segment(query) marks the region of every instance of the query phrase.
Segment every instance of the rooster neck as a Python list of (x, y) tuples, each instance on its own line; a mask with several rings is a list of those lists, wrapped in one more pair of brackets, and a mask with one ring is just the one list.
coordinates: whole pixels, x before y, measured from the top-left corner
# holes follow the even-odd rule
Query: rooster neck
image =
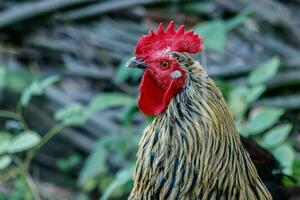
[(138, 157), (135, 175), (135, 184), (129, 199), (135, 200), (144, 197), (151, 197), (155, 199), (220, 199), (226, 197), (230, 199), (272, 199), (269, 193), (261, 181), (254, 166), (247, 153), (242, 146), (233, 121), (222, 95), (211, 79), (206, 76), (201, 66), (196, 63), (188, 68), (186, 84), (182, 91), (175, 96), (171, 101), (167, 109), (157, 117), (145, 130), (139, 146)]

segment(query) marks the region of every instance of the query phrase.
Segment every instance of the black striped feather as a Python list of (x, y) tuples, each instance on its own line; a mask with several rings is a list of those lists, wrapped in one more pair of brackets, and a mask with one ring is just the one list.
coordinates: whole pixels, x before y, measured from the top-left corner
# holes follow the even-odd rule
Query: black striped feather
[(272, 199), (270, 194), (262, 182), (253, 163), (242, 145), (233, 120), (229, 112), (221, 92), (207, 75), (199, 63), (194, 61), (186, 53), (173, 53), (173, 55), (185, 69), (187, 74), (187, 78), (185, 86), (182, 91), (174, 97), (165, 111), (156, 117), (156, 118), (145, 130), (139, 146), (136, 169), (134, 177), (134, 186), (128, 200), (149, 200), (153, 199), (158, 200), (201, 200), (225, 199), (234, 200), (268, 200)]

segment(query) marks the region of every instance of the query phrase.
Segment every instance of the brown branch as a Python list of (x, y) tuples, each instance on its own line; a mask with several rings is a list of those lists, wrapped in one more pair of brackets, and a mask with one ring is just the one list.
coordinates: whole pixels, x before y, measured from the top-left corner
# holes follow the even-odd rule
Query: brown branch
[(1, 28), (13, 25), (19, 22), (27, 20), (31, 18), (50, 13), (57, 10), (68, 7), (88, 2), (93, 2), (90, 0), (45, 0), (47, 1), (42, 1), (26, 3), (19, 4), (5, 10), (0, 13), (0, 28)]

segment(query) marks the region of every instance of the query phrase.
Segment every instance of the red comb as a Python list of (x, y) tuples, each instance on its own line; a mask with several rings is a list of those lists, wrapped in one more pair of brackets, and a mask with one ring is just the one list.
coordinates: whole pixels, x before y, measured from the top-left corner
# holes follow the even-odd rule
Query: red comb
[(162, 23), (161, 22), (156, 33), (151, 28), (148, 34), (141, 37), (139, 41), (136, 46), (136, 52), (135, 50), (136, 57), (143, 57), (148, 54), (151, 53), (163, 50), (168, 48), (172, 51), (181, 52), (196, 53), (202, 50), (202, 45), (203, 41), (201, 37), (197, 35), (192, 31), (185, 32), (185, 25), (180, 26), (178, 30), (174, 30), (174, 23), (172, 20), (167, 27), (166, 31), (164, 31)]

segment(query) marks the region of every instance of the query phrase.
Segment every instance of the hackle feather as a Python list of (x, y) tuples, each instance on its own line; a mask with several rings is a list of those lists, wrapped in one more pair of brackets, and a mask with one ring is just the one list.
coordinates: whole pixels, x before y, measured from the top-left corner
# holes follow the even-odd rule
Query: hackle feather
[(207, 75), (199, 63), (193, 60), (185, 53), (172, 53), (184, 69), (187, 75), (185, 86), (171, 101), (167, 109), (156, 117), (154, 121), (146, 128), (140, 141), (134, 178), (134, 186), (128, 200), (148, 200), (152, 199), (159, 200), (192, 200), (196, 199), (211, 200), (227, 199), (234, 200), (268, 200), (272, 199), (270, 194), (262, 182), (255, 167), (246, 151), (241, 144), (240, 138), (235, 127), (234, 120), (229, 112), (221, 92)]

